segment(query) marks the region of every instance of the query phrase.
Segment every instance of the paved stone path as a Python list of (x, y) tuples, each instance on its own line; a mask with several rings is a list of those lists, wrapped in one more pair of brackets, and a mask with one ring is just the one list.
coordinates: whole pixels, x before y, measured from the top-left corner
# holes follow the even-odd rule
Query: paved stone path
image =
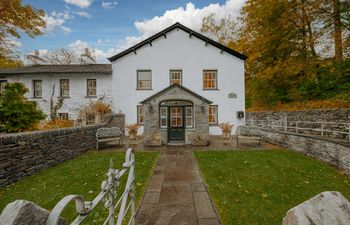
[(210, 198), (203, 183), (198, 167), (197, 163), (192, 154), (192, 151), (186, 150), (167, 150), (162, 152), (152, 176), (147, 190), (140, 206), (136, 219), (136, 225), (216, 225), (220, 224), (217, 215)]

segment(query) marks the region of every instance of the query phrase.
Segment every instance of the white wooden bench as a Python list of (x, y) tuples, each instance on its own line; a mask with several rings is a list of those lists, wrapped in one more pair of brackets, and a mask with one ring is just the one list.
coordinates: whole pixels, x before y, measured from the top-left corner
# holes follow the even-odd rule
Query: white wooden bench
[(238, 126), (236, 132), (236, 139), (237, 147), (239, 147), (239, 140), (241, 139), (256, 140), (259, 142), (259, 146), (261, 146), (261, 131), (260, 129), (256, 127)]
[(100, 141), (101, 142), (105, 142), (115, 140), (117, 141), (120, 146), (122, 142), (122, 133), (120, 128), (116, 127), (112, 127), (110, 128), (99, 128), (96, 133), (96, 149), (98, 150)]

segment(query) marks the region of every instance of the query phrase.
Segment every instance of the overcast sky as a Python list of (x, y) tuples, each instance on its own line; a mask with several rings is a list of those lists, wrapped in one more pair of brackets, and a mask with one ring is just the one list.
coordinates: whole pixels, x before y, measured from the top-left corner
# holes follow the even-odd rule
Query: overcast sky
[(83, 48), (87, 47), (94, 48), (97, 59), (99, 63), (107, 62), (106, 58), (115, 54), (130, 46), (135, 44), (144, 39), (174, 23), (179, 22), (195, 30), (199, 31), (201, 24), (202, 18), (212, 13), (216, 14), (218, 19), (225, 17), (229, 15), (236, 17), (245, 0), (219, 0), (215, 1), (207, 0), (194, 0), (190, 1), (182, 0), (23, 0), (36, 8), (44, 9), (46, 13), (45, 19), (48, 27), (44, 30), (45, 34), (34, 39), (29, 38), (24, 35), (22, 39), (16, 40), (19, 49), (24, 56), (37, 48), (44, 53), (49, 50), (53, 50), (62, 47), (70, 48), (80, 54)]

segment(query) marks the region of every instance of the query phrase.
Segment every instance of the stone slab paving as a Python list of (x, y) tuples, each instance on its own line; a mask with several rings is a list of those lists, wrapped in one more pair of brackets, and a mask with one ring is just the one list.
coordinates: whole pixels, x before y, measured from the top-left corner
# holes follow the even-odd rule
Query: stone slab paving
[(136, 225), (219, 225), (220, 223), (214, 207), (206, 189), (199, 171), (197, 163), (190, 150), (178, 149), (168, 149), (162, 152), (152, 176), (149, 184), (137, 214), (136, 221)]

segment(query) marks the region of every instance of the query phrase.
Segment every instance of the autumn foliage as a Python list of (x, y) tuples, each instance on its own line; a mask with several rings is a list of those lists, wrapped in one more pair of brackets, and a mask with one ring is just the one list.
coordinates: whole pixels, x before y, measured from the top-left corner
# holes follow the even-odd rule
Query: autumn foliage
[(37, 9), (27, 4), (23, 4), (21, 0), (0, 0), (0, 68), (15, 67), (21, 65), (21, 61), (19, 59), (13, 51), (14, 44), (10, 40), (13, 38), (20, 39), (23, 33), (26, 33), (28, 36), (33, 38), (41, 34), (42, 34), (42, 29), (47, 25), (43, 18), (45, 14), (44, 10)]
[(70, 120), (60, 120), (56, 119), (54, 120), (50, 120), (52, 121), (45, 122), (42, 124), (38, 125), (38, 130), (45, 130), (61, 128), (66, 128), (73, 127), (74, 125), (74, 121)]
[(244, 5), (238, 18), (225, 18), (220, 20), (216, 19), (216, 15), (211, 15), (203, 19), (202, 32), (208, 33), (224, 45), (239, 51), (248, 56), (245, 63), (246, 97), (246, 106), (252, 110), (259, 109), (280, 109), (284, 108), (295, 109), (313, 107), (319, 108), (328, 107), (349, 107), (350, 97), (349, 93), (350, 87), (350, 2), (337, 0), (294, 1), (260, 0), (247, 0)]

